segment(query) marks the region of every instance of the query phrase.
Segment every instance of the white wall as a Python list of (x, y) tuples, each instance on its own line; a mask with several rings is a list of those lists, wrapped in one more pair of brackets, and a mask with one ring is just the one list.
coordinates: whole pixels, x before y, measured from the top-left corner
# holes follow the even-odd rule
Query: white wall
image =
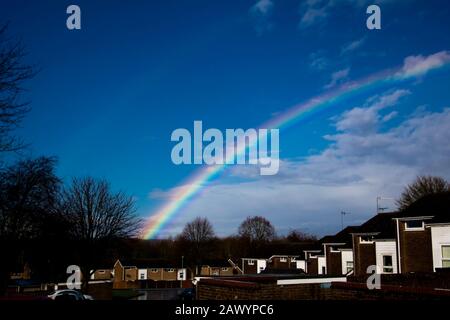
[(186, 280), (187, 278), (187, 270), (186, 268), (180, 269), (182, 268), (178, 269), (177, 270), (177, 280)]
[[(142, 280), (147, 280), (148, 276), (147, 278), (147, 269), (138, 269), (138, 280), (144, 279)], [(143, 279), (141, 276), (142, 274), (144, 277)]]
[(296, 267), (297, 269), (301, 269), (305, 271), (306, 273), (306, 261), (302, 260), (296, 260)]
[[(316, 259), (318, 259), (318, 273), (319, 275), (326, 274), (326, 258), (324, 256), (320, 256)], [(322, 272), (323, 267), (325, 267), (325, 273)]]
[(344, 276), (347, 272), (347, 262), (353, 262), (353, 251), (351, 250), (341, 250), (342, 271), (342, 273)]
[(433, 271), (437, 271), (434, 269), (442, 267), (442, 256), (441, 245), (450, 245), (450, 226), (432, 226), (431, 229), (432, 244), (433, 266)]
[(383, 256), (386, 255), (390, 255), (392, 256), (393, 268), (393, 273), (398, 273), (397, 262), (397, 248), (396, 241), (375, 241), (376, 258), (377, 272), (381, 274), (382, 272), (383, 274)]
[(266, 260), (264, 259), (258, 259), (257, 262), (257, 271), (258, 275), (261, 271), (265, 270), (266, 266)]

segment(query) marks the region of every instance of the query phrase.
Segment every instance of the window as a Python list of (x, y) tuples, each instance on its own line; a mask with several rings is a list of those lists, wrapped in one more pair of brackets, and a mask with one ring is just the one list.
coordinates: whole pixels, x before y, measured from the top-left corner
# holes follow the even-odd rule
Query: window
[(360, 243), (373, 243), (373, 236), (360, 236)]
[(222, 271), (228, 271), (228, 268), (226, 267), (222, 267)]
[(105, 270), (99, 270), (98, 273), (101, 274), (105, 274)]
[(146, 278), (146, 277), (145, 273), (140, 273), (140, 280), (145, 280)]
[(442, 267), (445, 268), (450, 268), (450, 245), (443, 245), (442, 248)]
[(388, 255), (384, 255), (383, 258), (383, 272), (386, 273), (393, 273), (393, 261), (392, 256)]
[(352, 271), (354, 267), (353, 265), (353, 261), (347, 261), (346, 264), (346, 273), (348, 273)]
[(171, 272), (169, 273), (176, 271), (172, 268), (166, 268), (165, 271), (167, 272)]
[(413, 220), (409, 221), (406, 221), (405, 224), (405, 230), (423, 230), (424, 228), (424, 222), (421, 220)]
[(283, 257), (281, 257), (279, 261), (282, 262), (287, 262), (287, 258)]
[(158, 269), (154, 268), (152, 268), (151, 271), (153, 273), (157, 273), (158, 271)]
[(254, 262), (256, 261), (252, 260), (248, 260), (248, 265), (254, 265)]

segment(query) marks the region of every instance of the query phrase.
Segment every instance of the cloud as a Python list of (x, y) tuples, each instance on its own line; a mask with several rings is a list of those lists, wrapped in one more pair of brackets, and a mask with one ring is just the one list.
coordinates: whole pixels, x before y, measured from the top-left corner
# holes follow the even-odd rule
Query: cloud
[(426, 56), (421, 55), (405, 57), (403, 65), (401, 70), (395, 75), (401, 77), (407, 77), (416, 76), (416, 77), (424, 75), (430, 71), (434, 69), (438, 68), (449, 62), (450, 62), (450, 51), (442, 51)]
[(393, 0), (380, 0), (376, 1), (372, 0), (310, 0), (303, 2), (300, 8), (301, 20), (300, 18), (299, 28), (306, 28), (323, 21), (330, 15), (331, 11), (335, 9), (338, 5), (346, 5), (353, 6), (359, 8), (368, 4), (381, 3), (392, 1)]
[(355, 50), (359, 48), (363, 45), (366, 40), (366, 37), (362, 37), (362, 38), (349, 43), (345, 45), (341, 48), (341, 55), (343, 55), (350, 52)]
[(259, 0), (250, 8), (249, 12), (253, 20), (254, 28), (258, 35), (262, 35), (264, 32), (269, 31), (273, 28), (273, 25), (269, 18), (272, 12), (274, 5), (273, 1), (269, 0)]
[(325, 89), (329, 89), (337, 85), (341, 80), (346, 79), (349, 73), (350, 69), (351, 68), (348, 68), (334, 72), (331, 76), (331, 80), (328, 84), (324, 86)]
[(310, 68), (321, 71), (322, 70), (326, 69), (330, 63), (329, 61), (324, 55), (322, 51), (316, 51), (318, 52), (314, 52), (309, 55), (310, 63)]
[(254, 14), (261, 15), (265, 16), (269, 14), (273, 7), (273, 2), (270, 0), (259, 0), (258, 2), (251, 7), (250, 11)]
[[(280, 233), (293, 228), (298, 228), (321, 235), (336, 232), (340, 227), (340, 211), (344, 210), (351, 213), (346, 219), (346, 224), (359, 224), (375, 213), (375, 200), (377, 196), (398, 197), (405, 184), (411, 181), (419, 174), (436, 174), (450, 179), (450, 168), (447, 163), (450, 156), (450, 109), (446, 108), (438, 112), (427, 112), (413, 113), (397, 126), (381, 132), (377, 125), (384, 120), (382, 114), (385, 109), (394, 107), (402, 98), (412, 94), (408, 91), (397, 90), (369, 98), (363, 106), (351, 109), (332, 120), (336, 127), (340, 126), (337, 133), (324, 137), (330, 141), (329, 146), (319, 153), (298, 159), (284, 159), (280, 166), (280, 171), (278, 175), (267, 177), (261, 177), (253, 166), (241, 166), (231, 167), (219, 181), (206, 189), (184, 209), (174, 228), (167, 231), (175, 233), (180, 230), (184, 223), (199, 215), (207, 216), (216, 227), (219, 234), (224, 235), (235, 233), (239, 224), (247, 215), (263, 215), (275, 225)], [(373, 128), (364, 132), (358, 131), (356, 120), (366, 118), (363, 109), (369, 110)], [(235, 177), (242, 177), (241, 182), (236, 182)], [(394, 209), (393, 204), (388, 204), (390, 210)]]

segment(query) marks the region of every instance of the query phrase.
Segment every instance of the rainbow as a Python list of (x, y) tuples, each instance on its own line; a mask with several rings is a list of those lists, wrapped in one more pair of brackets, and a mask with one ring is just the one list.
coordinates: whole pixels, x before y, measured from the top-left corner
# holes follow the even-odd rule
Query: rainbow
[[(275, 128), (284, 129), (315, 113), (316, 113), (350, 96), (378, 86), (382, 86), (399, 82), (417, 76), (422, 75), (433, 69), (437, 69), (449, 64), (450, 60), (450, 55), (441, 63), (430, 66), (424, 65), (418, 65), (413, 68), (411, 72), (406, 72), (401, 68), (391, 69), (380, 72), (359, 80), (346, 83), (334, 90), (326, 92), (310, 99), (303, 103), (294, 106), (260, 126), (267, 129)], [(176, 215), (186, 204), (190, 200), (206, 186), (207, 182), (212, 180), (220, 174), (228, 166), (225, 164), (212, 166), (205, 166), (199, 169), (178, 187), (174, 189), (174, 191), (169, 200), (156, 211), (146, 222), (143, 234), (144, 239), (156, 238), (161, 231)], [(241, 146), (237, 146), (236, 154), (242, 154), (246, 149), (246, 145)]]

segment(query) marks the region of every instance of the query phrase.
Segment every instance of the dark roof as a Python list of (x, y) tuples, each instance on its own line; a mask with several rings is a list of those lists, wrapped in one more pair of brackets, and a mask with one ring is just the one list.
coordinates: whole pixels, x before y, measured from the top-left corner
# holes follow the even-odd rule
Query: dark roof
[(394, 239), (396, 232), (395, 225), (395, 221), (392, 219), (396, 217), (400, 214), (397, 212), (388, 212), (384, 213), (380, 213), (374, 216), (359, 227), (354, 233), (377, 233), (376, 238), (381, 239)]
[(206, 260), (202, 260), (200, 265), (202, 266), (217, 267), (231, 267), (231, 265), (228, 261), (228, 259), (204, 259)]
[(450, 222), (450, 192), (442, 192), (444, 193), (431, 194), (423, 197), (412, 204), (406, 209), (400, 212), (399, 217), (431, 216), (434, 218), (428, 222), (435, 223), (446, 223)]
[(326, 236), (319, 240), (321, 244), (328, 243), (341, 243), (345, 244), (341, 247), (351, 247), (352, 245), (352, 233), (358, 232), (357, 230), (361, 227), (355, 226), (348, 226), (336, 234), (331, 236)]

